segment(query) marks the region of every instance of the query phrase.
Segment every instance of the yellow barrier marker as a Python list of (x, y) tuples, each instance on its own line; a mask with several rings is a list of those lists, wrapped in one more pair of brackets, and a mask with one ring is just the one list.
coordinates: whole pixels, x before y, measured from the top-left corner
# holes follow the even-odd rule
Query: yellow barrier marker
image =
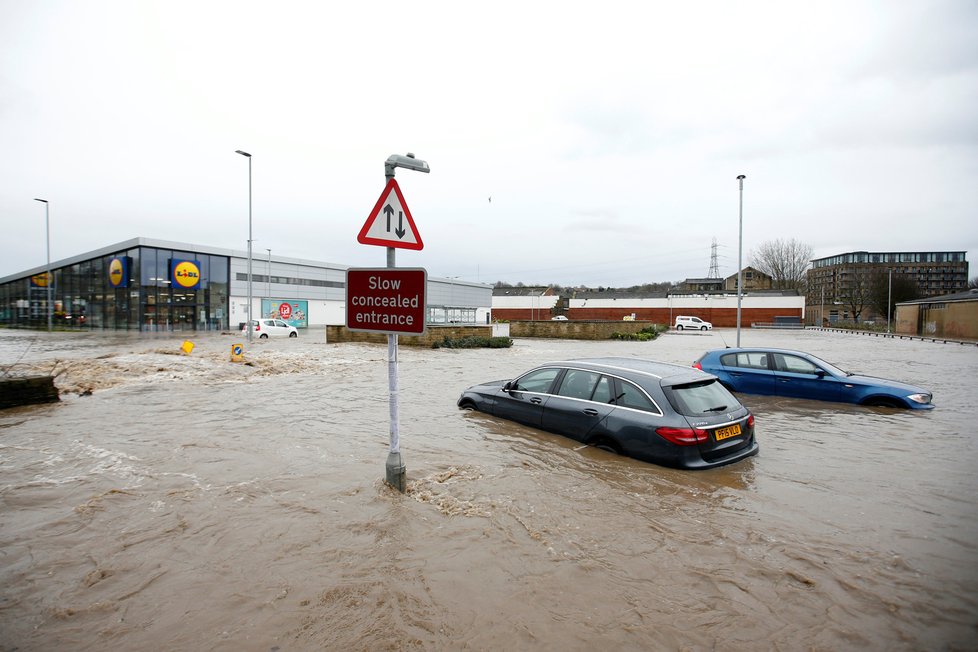
[(181, 349), (184, 353), (189, 355), (192, 351), (194, 347), (194, 343), (190, 341), (184, 341), (181, 347)]
[(231, 345), (231, 362), (243, 362), (243, 345), (239, 343)]

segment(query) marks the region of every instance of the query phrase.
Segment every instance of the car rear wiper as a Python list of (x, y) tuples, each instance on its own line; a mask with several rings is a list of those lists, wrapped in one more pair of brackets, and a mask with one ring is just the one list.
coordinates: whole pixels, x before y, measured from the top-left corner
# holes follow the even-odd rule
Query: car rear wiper
[(703, 412), (720, 412), (726, 410), (728, 406), (724, 405), (720, 405), (722, 406), (719, 406), (707, 409)]

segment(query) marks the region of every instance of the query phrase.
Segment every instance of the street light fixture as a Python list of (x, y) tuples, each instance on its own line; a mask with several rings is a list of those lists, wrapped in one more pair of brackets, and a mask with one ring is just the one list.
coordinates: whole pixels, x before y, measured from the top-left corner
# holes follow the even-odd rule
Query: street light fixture
[(47, 328), (50, 333), (53, 328), (52, 322), (53, 320), (53, 307), (52, 292), (53, 278), (51, 270), (50, 253), (50, 237), (49, 214), (49, 203), (46, 199), (35, 198), (35, 201), (43, 202), (45, 206), (46, 226), (46, 276), (47, 298)]
[(414, 154), (409, 152), (406, 156), (395, 154), (391, 155), (385, 162), (385, 175), (388, 179), (394, 177), (394, 169), (398, 167), (426, 173), (430, 173), (430, 169), (426, 161), (417, 159)]
[(739, 221), (738, 260), (737, 285), (737, 312), (736, 323), (737, 329), (736, 344), (739, 349), (741, 342), (741, 326), (742, 283), (742, 253), (743, 231), (743, 187), (746, 176), (742, 174), (737, 176), (739, 183), (740, 196)]
[(240, 150), (234, 152), (248, 158), (248, 167), (249, 189), (248, 193), (249, 199), (248, 228), (248, 250), (247, 273), (248, 299), (246, 315), (247, 339), (250, 345), (252, 339), (253, 327), (251, 323), (252, 319), (252, 304), (253, 300), (252, 285), (252, 246), (253, 242), (252, 237), (252, 171), (251, 154)]

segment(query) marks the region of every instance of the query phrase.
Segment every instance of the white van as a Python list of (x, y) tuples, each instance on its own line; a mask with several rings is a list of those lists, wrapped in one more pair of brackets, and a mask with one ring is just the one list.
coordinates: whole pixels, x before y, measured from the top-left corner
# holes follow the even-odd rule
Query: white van
[(674, 325), (675, 329), (680, 331), (685, 329), (700, 330), (704, 331), (708, 330), (712, 330), (712, 323), (700, 319), (700, 318), (693, 316), (677, 316)]

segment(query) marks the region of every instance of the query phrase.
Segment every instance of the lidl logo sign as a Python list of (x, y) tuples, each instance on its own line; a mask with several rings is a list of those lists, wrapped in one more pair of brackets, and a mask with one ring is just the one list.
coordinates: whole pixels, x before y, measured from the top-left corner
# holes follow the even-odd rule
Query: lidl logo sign
[(38, 274), (31, 277), (31, 285), (38, 287), (48, 287), (49, 285), (53, 286), (53, 274), (45, 273)]
[(196, 261), (177, 260), (173, 259), (171, 262), (171, 281), (175, 287), (186, 289), (196, 289), (200, 286), (201, 276), (200, 267)]
[(116, 257), (111, 260), (109, 266), (109, 279), (112, 286), (117, 288), (128, 286), (128, 258), (124, 257), (120, 258)]

